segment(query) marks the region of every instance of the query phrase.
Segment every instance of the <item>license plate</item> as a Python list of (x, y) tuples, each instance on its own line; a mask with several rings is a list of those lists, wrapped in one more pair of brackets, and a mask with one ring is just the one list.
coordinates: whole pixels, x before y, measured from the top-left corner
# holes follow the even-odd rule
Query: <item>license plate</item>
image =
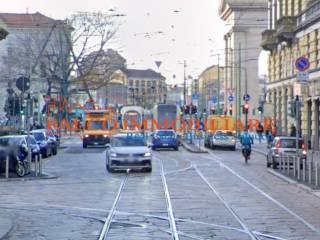
[(168, 146), (168, 144), (162, 144), (162, 146)]
[(96, 145), (100, 144), (97, 142), (92, 143), (95, 145)]

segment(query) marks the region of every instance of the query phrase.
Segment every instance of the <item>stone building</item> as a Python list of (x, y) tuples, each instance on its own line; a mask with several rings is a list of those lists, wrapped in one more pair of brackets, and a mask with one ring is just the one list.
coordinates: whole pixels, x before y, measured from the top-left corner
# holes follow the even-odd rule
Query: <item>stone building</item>
[(161, 74), (150, 69), (145, 70), (131, 69), (127, 69), (123, 71), (126, 75), (128, 84), (127, 89), (127, 105), (133, 105), (142, 106), (149, 109), (155, 105), (161, 103), (166, 103), (166, 94), (167, 88), (165, 80), (167, 80)]
[[(241, 108), (243, 95), (247, 93), (251, 96), (250, 105), (249, 117), (255, 117), (256, 109), (260, 106), (259, 95), (259, 83), (258, 60), (262, 50), (260, 46), (262, 31), (267, 28), (267, 12), (268, 8), (266, 0), (220, 0), (219, 14), (228, 29), (224, 37), (225, 43), (225, 96), (224, 101), (225, 105), (228, 109), (232, 107), (233, 116), (240, 118), (242, 113)], [(228, 97), (232, 95), (236, 99), (232, 102), (228, 102)]]
[[(268, 28), (262, 34), (262, 41), (261, 46), (270, 52), (269, 59), (269, 76), (267, 86), (267, 100), (273, 107), (273, 116), (278, 128), (278, 134), (290, 134), (290, 129), (292, 125), (296, 126), (314, 149), (319, 149), (319, 141), (320, 135), (319, 122), (320, 74), (320, 0), (283, 0), (279, 1), (273, 0), (269, 0), (269, 19)], [(308, 58), (310, 63), (310, 67), (307, 71), (309, 75), (308, 84), (300, 84), (297, 79), (298, 71), (295, 66), (296, 59), (302, 56)], [(288, 113), (289, 102), (295, 99), (298, 95), (302, 103), (300, 118), (301, 126), (295, 122), (295, 118)]]
[(213, 65), (204, 70), (200, 75), (198, 81), (198, 87), (199, 97), (198, 108), (200, 112), (205, 112), (210, 113), (211, 108), (212, 109), (216, 109), (217, 107), (217, 103), (213, 103), (212, 100), (213, 97), (217, 99), (218, 99), (218, 93), (219, 83), (220, 85), (220, 114), (224, 114), (224, 82), (225, 84), (224, 77), (224, 67), (220, 67), (220, 69), (217, 65)]

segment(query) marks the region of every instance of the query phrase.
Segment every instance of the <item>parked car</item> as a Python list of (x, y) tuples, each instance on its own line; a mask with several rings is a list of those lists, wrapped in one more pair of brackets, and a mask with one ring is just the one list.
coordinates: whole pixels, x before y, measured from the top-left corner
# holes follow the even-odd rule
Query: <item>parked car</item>
[(271, 166), (276, 169), (279, 164), (281, 155), (294, 156), (298, 156), (302, 159), (306, 159), (306, 157), (307, 153), (305, 149), (305, 145), (302, 138), (299, 139), (299, 149), (297, 153), (296, 146), (296, 139), (295, 137), (291, 137), (279, 136), (280, 137), (275, 137), (272, 143), (268, 148), (269, 148), (266, 159), (267, 165), (267, 167), (271, 167)]
[(40, 148), (40, 150), (42, 157), (47, 157), (50, 155), (56, 155), (58, 150), (58, 146), (56, 140), (53, 136), (48, 135), (48, 133), (46, 129), (38, 129), (40, 130), (35, 130), (31, 131), (31, 133), (34, 137), (36, 140), (36, 141)]
[(111, 137), (110, 142), (107, 146), (106, 157), (106, 167), (107, 171), (112, 172), (118, 170), (125, 170), (129, 169), (134, 170), (145, 170), (151, 173), (152, 169), (152, 154), (149, 147), (147, 145), (145, 140), (143, 136), (134, 135), (132, 136), (125, 134), (118, 134)]
[(236, 138), (234, 132), (226, 130), (217, 130), (216, 132), (205, 140), (206, 146), (211, 148), (212, 149), (218, 148), (218, 147), (222, 148), (226, 148), (230, 149), (234, 151), (236, 150)]
[(152, 150), (155, 150), (159, 148), (171, 148), (177, 151), (178, 151), (179, 147), (179, 140), (175, 131), (173, 130), (158, 130), (152, 134)]

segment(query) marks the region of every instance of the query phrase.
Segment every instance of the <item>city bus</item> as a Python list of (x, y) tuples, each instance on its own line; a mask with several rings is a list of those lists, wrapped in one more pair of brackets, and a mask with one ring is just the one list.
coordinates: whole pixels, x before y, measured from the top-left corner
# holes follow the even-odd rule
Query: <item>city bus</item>
[(87, 146), (91, 145), (98, 146), (96, 145), (105, 146), (110, 140), (110, 136), (114, 134), (115, 132), (114, 125), (113, 123), (114, 119), (113, 112), (106, 110), (89, 110), (85, 111), (85, 121), (83, 135), (83, 148), (87, 148)]
[(143, 130), (144, 110), (144, 108), (139, 106), (123, 106), (120, 113), (121, 115), (121, 129), (124, 131), (139, 131)]

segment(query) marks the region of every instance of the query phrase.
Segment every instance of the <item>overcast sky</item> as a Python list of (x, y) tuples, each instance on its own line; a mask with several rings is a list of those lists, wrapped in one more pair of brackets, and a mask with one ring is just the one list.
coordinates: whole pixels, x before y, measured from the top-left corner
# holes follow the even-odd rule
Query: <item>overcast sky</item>
[[(223, 37), (225, 30), (223, 23), (218, 16), (218, 0), (100, 0), (9, 0), (3, 2), (1, 6), (1, 12), (12, 12), (23, 13), (27, 11), (31, 13), (38, 11), (48, 16), (58, 19), (63, 19), (78, 11), (96, 11), (107, 12), (111, 9), (115, 9), (116, 13), (126, 14), (126, 16), (119, 19), (122, 23), (116, 38), (110, 46), (120, 51), (123, 56), (127, 59), (129, 68), (137, 68), (142, 69), (151, 68), (157, 70), (167, 77), (169, 83), (176, 82), (181, 83), (183, 78), (183, 60), (187, 60), (187, 74), (196, 77), (207, 67), (217, 63), (217, 58), (209, 56), (216, 53), (223, 53), (224, 44)], [(158, 70), (154, 61), (162, 61), (163, 63)], [(172, 75), (177, 75), (176, 80), (173, 79)], [(149, 37), (145, 35), (149, 32)], [(164, 32), (160, 35), (158, 32)]]

